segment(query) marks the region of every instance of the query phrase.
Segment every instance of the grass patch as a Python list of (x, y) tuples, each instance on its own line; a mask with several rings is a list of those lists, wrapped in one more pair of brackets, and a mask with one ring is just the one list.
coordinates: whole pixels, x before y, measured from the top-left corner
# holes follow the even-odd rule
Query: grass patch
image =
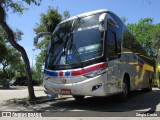
[(8, 103), (12, 104), (12, 103), (21, 105), (25, 106), (25, 107), (30, 105), (29, 98), (30, 97), (26, 97), (24, 98), (16, 98), (7, 100), (6, 103)]
[(21, 105), (25, 107), (27, 107), (31, 105), (41, 104), (44, 103), (51, 102), (56, 100), (60, 100), (64, 99), (64, 100), (72, 97), (70, 96), (72, 95), (58, 95), (58, 97), (56, 98), (49, 98), (48, 96), (44, 96), (36, 97), (36, 100), (32, 101), (29, 100), (29, 97), (22, 98), (18, 98), (10, 99), (6, 101), (7, 105), (9, 103), (10, 104), (14, 104)]

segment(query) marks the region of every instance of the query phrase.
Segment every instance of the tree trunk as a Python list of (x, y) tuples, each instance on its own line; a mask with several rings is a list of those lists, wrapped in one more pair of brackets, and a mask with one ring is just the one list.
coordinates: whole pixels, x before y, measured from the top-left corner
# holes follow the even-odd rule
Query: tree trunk
[(30, 66), (29, 60), (27, 55), (25, 49), (21, 46), (15, 41), (13, 32), (7, 24), (5, 20), (5, 12), (2, 6), (1, 5), (0, 3), (0, 24), (6, 33), (8, 37), (8, 39), (7, 39), (13, 47), (17, 49), (21, 54), (25, 64), (26, 75), (28, 84), (28, 89), (30, 100), (32, 100), (32, 101), (36, 99), (34, 92), (32, 80), (32, 76)]
[(5, 67), (9, 65), (1, 64), (3, 65), (3, 69), (2, 67), (3, 71), (3, 73), (4, 77), (8, 79), (8, 74), (5, 68), (7, 68)]

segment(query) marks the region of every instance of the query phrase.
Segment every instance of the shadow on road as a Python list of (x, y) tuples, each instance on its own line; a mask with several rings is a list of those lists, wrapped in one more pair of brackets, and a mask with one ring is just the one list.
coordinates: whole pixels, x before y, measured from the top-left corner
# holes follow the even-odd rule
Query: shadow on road
[(122, 103), (118, 102), (117, 101), (118, 98), (116, 96), (104, 97), (90, 97), (86, 98), (82, 101), (69, 100), (59, 101), (46, 103), (51, 105), (49, 107), (45, 107), (38, 109), (41, 110), (45, 111), (47, 110), (51, 111), (55, 108), (59, 108), (57, 110), (61, 109), (60, 108), (64, 110), (62, 111), (77, 110), (85, 110), (101, 112), (118, 112), (133, 111), (147, 109), (149, 109), (148, 113), (149, 112), (153, 112), (153, 114), (156, 110), (156, 106), (160, 103), (160, 91), (158, 90), (153, 90), (152, 92), (146, 93), (139, 91), (137, 91), (131, 92), (131, 95), (127, 102)]
[(2, 86), (0, 86), (0, 90), (18, 90), (27, 89), (27, 86), (10, 86), (9, 88), (5, 88)]

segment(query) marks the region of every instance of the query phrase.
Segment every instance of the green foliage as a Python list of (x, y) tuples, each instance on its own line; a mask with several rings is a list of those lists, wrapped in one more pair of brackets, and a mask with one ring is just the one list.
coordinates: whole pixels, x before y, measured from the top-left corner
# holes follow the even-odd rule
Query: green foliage
[(64, 11), (63, 13), (64, 19), (63, 17), (64, 20), (69, 18), (70, 16), (70, 15), (69, 11)]
[(160, 23), (156, 25), (155, 28), (153, 39), (155, 40), (155, 47), (159, 48), (160, 46)]
[(50, 6), (47, 12), (47, 14), (41, 14), (41, 17), (40, 24), (36, 24), (39, 26), (33, 30), (37, 33), (42, 32), (47, 32), (45, 31), (49, 32), (53, 32), (58, 23), (61, 22), (62, 18), (62, 17), (58, 12), (58, 10), (51, 7)]
[(3, 39), (3, 41), (7, 42), (6, 41), (7, 35), (6, 34), (2, 27), (0, 25), (0, 33), (1, 39)]
[(16, 41), (18, 42), (18, 41), (22, 40), (22, 38), (23, 32), (17, 29), (14, 31), (14, 36)]
[(134, 24), (129, 24), (127, 25), (130, 30), (132, 33), (144, 48), (145, 50), (151, 58), (156, 58), (157, 50), (156, 42), (159, 40), (160, 30), (159, 32), (160, 28), (160, 24), (153, 24), (153, 19), (149, 18), (146, 18), (139, 20), (139, 22)]
[[(17, 29), (15, 29), (14, 32), (15, 41), (17, 42), (21, 40), (22, 40), (22, 38), (23, 32)], [(7, 43), (8, 42), (7, 39), (8, 39), (7, 35), (1, 26), (0, 27), (0, 35), (5, 42)]]
[[(21, 59), (21, 56), (17, 50), (12, 47), (11, 46), (8, 42), (7, 39), (8, 39), (7, 35), (4, 31), (0, 25), (0, 36), (2, 36), (2, 38), (0, 38), (0, 62), (2, 65), (3, 72), (2, 75), (1, 73), (2, 77), (7, 78), (12, 78), (14, 75), (19, 74), (20, 76), (25, 73), (24, 66), (24, 64)], [(14, 33), (15, 40), (17, 41), (17, 42), (21, 40), (22, 38), (23, 33), (20, 30), (16, 29)]]
[(18, 51), (14, 48), (10, 46), (7, 46), (7, 53), (5, 59), (2, 61), (8, 64), (14, 64), (18, 62), (20, 62), (20, 57), (22, 56), (18, 53), (20, 52), (16, 52)]
[[(34, 80), (37, 84), (38, 85), (42, 84), (42, 76), (43, 78), (42, 70), (40, 68), (41, 71), (37, 71), (36, 69), (32, 69), (32, 74), (33, 82)], [(39, 69), (38, 68), (38, 70), (39, 70)]]
[(23, 76), (25, 72), (24, 67), (25, 69), (24, 64), (22, 61), (20, 53), (14, 48), (9, 45), (6, 47), (6, 49), (7, 51), (4, 58), (3, 59), (1, 65), (2, 63), (3, 71), (3, 75), (1, 75), (5, 78), (12, 78), (15, 74), (19, 72), (21, 75), (22, 76)]
[(20, 77), (25, 76), (25, 67), (24, 63), (20, 58), (19, 62), (14, 65), (11, 65), (9, 68), (10, 72), (9, 72), (10, 74), (12, 70), (14, 77)]
[(3, 1), (2, 4), (3, 2), (3, 7), (4, 7), (6, 11), (12, 10), (13, 13), (18, 13), (22, 14), (24, 10), (27, 10), (27, 8), (23, 6), (25, 5), (22, 3), (25, 3), (29, 5), (34, 4), (39, 6), (42, 1), (43, 0), (1, 0)]

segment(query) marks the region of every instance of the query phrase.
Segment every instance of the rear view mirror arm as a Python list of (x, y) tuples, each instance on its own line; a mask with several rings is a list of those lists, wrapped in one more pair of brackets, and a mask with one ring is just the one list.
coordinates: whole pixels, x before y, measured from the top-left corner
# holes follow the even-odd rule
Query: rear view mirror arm
[(38, 40), (40, 37), (47, 36), (51, 37), (52, 35), (52, 33), (48, 32), (42, 32), (38, 33), (36, 37), (34, 39), (34, 46), (36, 46), (38, 42)]

